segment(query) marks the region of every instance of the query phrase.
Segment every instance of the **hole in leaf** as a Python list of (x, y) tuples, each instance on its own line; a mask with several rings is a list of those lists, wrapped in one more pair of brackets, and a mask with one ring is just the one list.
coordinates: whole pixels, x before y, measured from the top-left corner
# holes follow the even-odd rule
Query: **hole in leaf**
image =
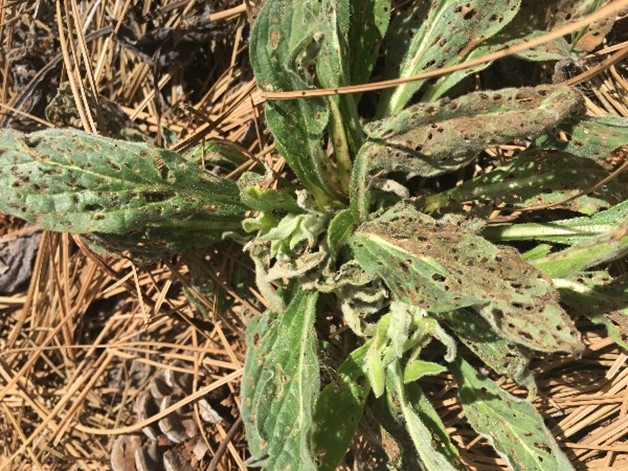
[(85, 205), (83, 209), (86, 211), (93, 212), (97, 211), (101, 211), (105, 208), (102, 205), (98, 204), (87, 204), (89, 205)]

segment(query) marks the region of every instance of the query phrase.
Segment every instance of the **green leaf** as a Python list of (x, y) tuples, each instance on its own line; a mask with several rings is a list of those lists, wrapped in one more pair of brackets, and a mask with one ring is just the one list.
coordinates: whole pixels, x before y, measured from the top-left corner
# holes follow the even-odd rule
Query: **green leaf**
[(603, 324), (607, 329), (608, 334), (622, 349), (628, 349), (628, 275), (625, 273), (614, 279), (606, 272), (589, 272), (581, 273), (569, 280), (556, 280), (561, 296), (561, 301), (576, 313), (587, 317), (597, 324)]
[[(464, 469), (457, 456), (452, 457), (447, 446), (433, 439), (433, 435), (427, 421), (421, 416), (420, 411), (416, 409), (407, 397), (406, 388), (398, 361), (396, 361), (387, 369), (387, 387), (393, 397), (393, 401), (398, 404), (406, 424), (407, 429), (425, 469), (429, 471), (454, 470)], [(441, 420), (436, 416), (439, 422)]]
[(267, 469), (300, 470), (316, 470), (310, 442), (313, 425), (314, 404), (319, 392), (319, 368), (317, 356), (317, 343), (314, 328), (315, 309), (318, 293), (311, 291), (301, 291), (294, 298), (284, 313), (267, 312), (260, 318), (254, 318), (247, 327), (247, 353), (242, 385), (242, 416), (244, 421), (251, 458), (250, 466), (262, 466)]
[[(491, 61), (457, 71), (438, 78), (435, 82), (428, 85), (421, 96), (421, 102), (427, 102), (434, 101), (445, 94), (465, 78), (472, 76), (489, 67), (493, 62)], [(502, 31), (472, 50), (466, 58), (467, 62), (525, 42), (547, 33), (542, 31), (535, 31), (523, 37), (512, 39), (512, 34), (507, 31), (510, 26), (519, 23), (516, 19), (506, 27), (506, 31)], [(542, 45), (536, 48), (517, 53), (516, 56), (529, 61), (554, 61), (563, 59), (568, 56), (569, 45), (562, 37), (548, 45)]]
[(490, 240), (497, 241), (532, 240), (539, 240), (568, 245), (572, 245), (585, 242), (592, 238), (619, 228), (622, 223), (628, 219), (628, 200), (593, 215), (543, 223), (533, 223), (517, 224), (510, 226), (501, 226), (489, 227), (482, 232), (483, 236)]
[(284, 192), (276, 190), (272, 188), (268, 188), (264, 176), (250, 172), (246, 172), (238, 179), (238, 184), (241, 200), (250, 208), (256, 211), (260, 211), (270, 213), (274, 216), (291, 213), (302, 213), (303, 209), (299, 207), (295, 199), (290, 195)]
[[(312, 0), (301, 0), (291, 3), (280, 0), (267, 0), (261, 9), (251, 33), (250, 44), (250, 59), (259, 88), (266, 91), (288, 91), (309, 88), (312, 84), (310, 68), (315, 62), (323, 37), (318, 29), (319, 2)], [(321, 97), (304, 100), (270, 101), (266, 105), (266, 122), (275, 139), (276, 146), (304, 186), (321, 202), (336, 201), (342, 188), (341, 182), (337, 180), (334, 165), (326, 154), (322, 144), (323, 134), (328, 124), (330, 113), (328, 101)]]
[(351, 0), (351, 18), (349, 39), (350, 49), (350, 84), (359, 84), (366, 83), (369, 79), (373, 68), (377, 59), (381, 43), (388, 29), (391, 12), (391, 0)]
[(330, 222), (327, 232), (327, 242), (330, 254), (333, 258), (337, 257), (340, 250), (345, 244), (352, 232), (355, 225), (352, 212), (348, 209), (345, 209), (338, 212)]
[(10, 130), (0, 131), (0, 209), (34, 223), (47, 230), (85, 234), (104, 243), (148, 250), (179, 250), (188, 246), (201, 246), (219, 240), (224, 232), (238, 230), (246, 207), (239, 200), (239, 192), (235, 183), (200, 171), (176, 153), (143, 144), (116, 140), (73, 130), (49, 130), (26, 134)]
[(316, 427), (312, 438), (314, 443), (315, 455), (318, 459), (318, 471), (332, 471), (336, 470), (353, 438), (358, 424), (363, 414), (366, 400), (371, 389), (370, 384), (363, 370), (364, 358), (373, 341), (369, 341), (351, 353), (338, 369), (336, 378), (323, 389), (317, 401), (314, 419)]
[[(536, 147), (545, 147), (552, 146), (562, 151), (581, 157), (586, 157), (602, 163), (612, 151), (626, 144), (626, 136), (628, 132), (628, 118), (610, 114), (600, 117), (593, 117), (589, 116), (575, 117), (560, 124), (554, 133), (542, 135), (533, 142)], [(568, 135), (569, 139), (566, 141), (559, 138), (560, 130)]]
[(460, 396), (465, 414), (472, 427), (480, 434), (488, 439), (500, 455), (512, 469), (524, 471), (569, 470), (573, 469), (568, 460), (543, 422), (543, 418), (529, 402), (519, 399), (503, 390), (492, 381), (479, 373), (461, 357), (451, 364), (451, 370), (460, 387)]
[(403, 374), (403, 379), (404, 383), (408, 383), (416, 381), (425, 376), (437, 375), (446, 371), (445, 367), (437, 363), (421, 360), (411, 360), (405, 366)]
[[(322, 88), (335, 88), (349, 84), (349, 47), (348, 39), (350, 23), (350, 0), (322, 0), (318, 20), (316, 34), (322, 37), (319, 53), (316, 58), (316, 78)], [(344, 195), (348, 190), (352, 156), (356, 153), (362, 142), (362, 132), (357, 109), (357, 103), (353, 95), (327, 96), (330, 111), (329, 134), (333, 144), (335, 167), (334, 172), (341, 185), (341, 191)]]
[(486, 147), (509, 143), (518, 138), (532, 138), (548, 130), (559, 122), (582, 108), (583, 100), (578, 91), (564, 87), (539, 86), (535, 88), (510, 89), (488, 92), (474, 92), (454, 100), (442, 99), (434, 103), (413, 105), (396, 116), (372, 123), (367, 126), (368, 138), (358, 154), (352, 176), (351, 203), (359, 220), (364, 220), (369, 210), (369, 186), (374, 174), (393, 172), (431, 177), (454, 171), (468, 164)]
[[(462, 62), (469, 52), (503, 28), (512, 20), (519, 8), (520, 0), (505, 0), (501, 1), (489, 0), (434, 0), (427, 2), (415, 2), (410, 14), (399, 15), (391, 24), (388, 36), (386, 55), (386, 78), (404, 78)], [(400, 85), (394, 89), (384, 90), (377, 112), (378, 117), (391, 116), (400, 111), (426, 81), (417, 81)]]
[(381, 397), (385, 390), (386, 381), (385, 366), (377, 343), (373, 343), (366, 352), (364, 360), (364, 369), (366, 373), (374, 394), (376, 398)]
[(473, 353), (496, 373), (510, 377), (533, 393), (537, 390), (533, 378), (528, 368), (530, 359), (522, 347), (502, 338), (495, 332), (487, 321), (468, 309), (464, 309), (440, 314), (445, 322), (455, 334)]
[[(552, 152), (535, 149), (523, 152), (506, 165), (498, 168), (487, 174), (477, 177), (447, 191), (425, 198), (425, 210), (430, 212), (449, 206), (473, 200), (495, 201), (495, 204), (504, 203), (517, 207), (524, 207), (555, 203), (579, 195), (608, 176), (608, 171), (593, 160), (561, 152)], [(628, 194), (625, 182), (621, 178), (610, 182), (590, 195), (584, 195), (563, 204), (559, 207), (586, 214), (591, 214), (624, 200)]]
[(541, 258), (536, 258), (530, 262), (553, 278), (566, 278), (591, 267), (614, 260), (620, 259), (628, 254), (628, 220), (623, 220), (619, 226), (598, 236), (590, 238), (584, 242), (574, 245), (562, 251), (549, 254)]
[(397, 299), (424, 309), (432, 313), (441, 313), (465, 307), (471, 307), (487, 320), (500, 336), (528, 347), (542, 351), (578, 351), (581, 347), (580, 337), (572, 321), (558, 304), (558, 297), (548, 277), (523, 261), (518, 253), (511, 247), (497, 247), (458, 224), (437, 221), (407, 205), (397, 205), (374, 219), (363, 224), (357, 229), (351, 240), (356, 259), (366, 272), (378, 275), (389, 287)]

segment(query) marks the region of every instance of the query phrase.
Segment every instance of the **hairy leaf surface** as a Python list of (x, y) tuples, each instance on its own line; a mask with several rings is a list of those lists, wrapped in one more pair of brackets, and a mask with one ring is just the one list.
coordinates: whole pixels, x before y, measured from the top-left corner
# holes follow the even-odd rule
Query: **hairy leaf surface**
[(511, 377), (519, 384), (534, 392), (535, 389), (534, 380), (528, 369), (529, 357), (521, 347), (500, 337), (483, 318), (468, 309), (464, 309), (441, 314), (444, 321), (464, 344), (491, 369), (499, 374)]
[(569, 245), (582, 243), (592, 238), (619, 228), (624, 221), (628, 220), (628, 200), (627, 200), (606, 210), (593, 215), (543, 223), (528, 223), (505, 226), (489, 227), (483, 231), (482, 235), (490, 240), (502, 241), (525, 240), (538, 240)]
[[(312, 0), (300, 0), (293, 3), (280, 0), (267, 0), (262, 8), (252, 30), (250, 41), (250, 58), (258, 85), (265, 91), (285, 91), (306, 89), (312, 86), (312, 71), (324, 37), (318, 29), (319, 2)], [(321, 144), (324, 131), (329, 121), (329, 104), (323, 97), (304, 100), (273, 101), (266, 103), (266, 115), (267, 125), (273, 134), (276, 146), (304, 186), (320, 200), (336, 199), (341, 184), (333, 179), (334, 172)]]
[(366, 271), (380, 276), (399, 300), (434, 313), (445, 312), (464, 307), (471, 307), (482, 315), (500, 335), (507, 339), (541, 351), (572, 351), (581, 349), (580, 337), (572, 321), (558, 304), (558, 296), (547, 276), (522, 260), (517, 251), (509, 247), (498, 247), (456, 224), (437, 221), (407, 205), (398, 205), (359, 227), (351, 241), (357, 260)]
[(312, 438), (318, 459), (318, 471), (332, 471), (336, 470), (353, 439), (358, 423), (362, 417), (367, 397), (371, 389), (370, 384), (362, 368), (365, 354), (370, 346), (370, 341), (352, 352), (337, 370), (337, 377), (323, 389), (318, 399), (314, 418), (316, 428)]
[(543, 419), (531, 403), (513, 396), (503, 390), (492, 381), (482, 375), (463, 359), (459, 357), (451, 366), (451, 370), (460, 387), (460, 396), (467, 419), (474, 429), (489, 440), (493, 446), (514, 470), (529, 471), (538, 471), (553, 470), (560, 471), (573, 469), (568, 460), (543, 422)]
[(588, 316), (594, 323), (605, 325), (609, 335), (622, 349), (628, 349), (628, 274), (623, 274), (614, 279), (606, 271), (601, 272), (589, 272), (581, 273), (569, 280), (558, 280), (561, 299), (568, 307), (580, 315)]
[[(577, 196), (608, 176), (608, 171), (594, 160), (575, 156), (564, 152), (551, 152), (537, 149), (523, 152), (506, 165), (498, 168), (487, 174), (477, 177), (447, 191), (425, 198), (426, 210), (430, 212), (451, 204), (474, 200), (489, 200), (517, 207), (524, 207), (555, 203)], [(625, 179), (620, 178), (610, 182), (590, 195), (584, 195), (563, 204), (559, 207), (585, 214), (591, 214), (625, 200), (628, 195)]]
[(452, 471), (465, 469), (461, 462), (457, 451), (451, 442), (442, 421), (416, 384), (404, 385), (403, 376), (398, 360), (387, 368), (387, 389), (389, 405), (392, 414), (403, 417), (408, 432), (426, 471)]
[[(416, 2), (410, 14), (400, 15), (391, 23), (388, 39), (386, 55), (386, 75), (390, 78), (403, 78), (462, 62), (473, 49), (507, 25), (518, 11), (520, 0), (452, 0), (440, 1), (432, 1)], [(376, 116), (383, 117), (392, 115), (402, 110), (416, 91), (423, 85), (424, 80), (401, 85), (393, 89), (384, 90)]]
[[(591, 158), (603, 164), (609, 153), (618, 148), (627, 144), (628, 126), (628, 118), (610, 114), (601, 117), (581, 116), (563, 122), (554, 133), (541, 135), (533, 144), (540, 147), (552, 146), (560, 150), (577, 156)], [(558, 130), (567, 133), (568, 140), (559, 139)]]
[(563, 278), (575, 275), (579, 272), (600, 264), (625, 257), (628, 253), (628, 220), (624, 220), (616, 227), (595, 237), (590, 238), (585, 241), (558, 252), (551, 253), (541, 258), (535, 258), (530, 263), (549, 274), (550, 276)]
[(202, 172), (175, 153), (143, 144), (116, 140), (69, 129), (65, 130), (48, 130), (27, 134), (6, 130), (0, 132), (0, 209), (34, 223), (48, 230), (82, 234), (93, 233), (100, 238), (105, 238), (107, 234), (123, 243), (124, 239), (155, 244), (161, 239), (167, 248), (197, 245), (219, 240), (223, 232), (237, 230), (246, 207), (239, 201), (239, 191), (234, 182)]
[(486, 147), (509, 143), (518, 138), (533, 138), (551, 128), (564, 119), (582, 109), (583, 99), (578, 91), (565, 87), (540, 86), (535, 88), (507, 89), (497, 91), (472, 93), (454, 100), (442, 99), (434, 103), (423, 103), (412, 106), (393, 117), (372, 123), (367, 126), (368, 137), (357, 156), (352, 175), (351, 196), (355, 212), (363, 220), (368, 213), (370, 180), (376, 172), (394, 172), (431, 177), (454, 171), (468, 164)]
[(242, 414), (252, 458), (251, 466), (262, 466), (269, 470), (274, 469), (307, 471), (316, 469), (310, 445), (310, 437), (312, 432), (314, 404), (319, 392), (319, 368), (316, 349), (317, 341), (313, 326), (318, 293), (313, 291), (301, 291), (294, 298), (284, 313), (267, 312), (262, 317), (253, 319), (247, 328), (247, 353), (242, 388)]

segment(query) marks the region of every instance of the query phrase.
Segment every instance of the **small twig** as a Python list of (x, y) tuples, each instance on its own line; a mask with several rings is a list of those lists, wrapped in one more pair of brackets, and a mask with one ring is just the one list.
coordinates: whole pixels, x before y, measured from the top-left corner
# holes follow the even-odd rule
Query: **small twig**
[(221, 442), (217, 450), (211, 460), (208, 466), (206, 471), (216, 471), (219, 463), (222, 457), (226, 451), (229, 444), (242, 424), (242, 417), (240, 416), (233, 424), (224, 438)]

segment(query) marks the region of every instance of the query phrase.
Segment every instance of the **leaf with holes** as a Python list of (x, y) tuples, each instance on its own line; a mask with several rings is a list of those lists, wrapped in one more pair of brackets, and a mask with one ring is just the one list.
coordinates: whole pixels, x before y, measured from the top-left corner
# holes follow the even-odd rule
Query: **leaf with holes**
[(201, 172), (176, 153), (142, 144), (116, 140), (73, 130), (49, 130), (26, 134), (4, 129), (0, 134), (0, 210), (16, 215), (48, 230), (95, 235), (106, 240), (108, 233), (122, 242), (127, 238), (141, 244), (152, 238), (157, 247), (157, 239), (163, 240), (163, 249), (179, 249), (184, 246), (203, 245), (220, 239), (224, 232), (239, 230), (243, 214), (247, 208), (240, 202), (238, 188), (234, 182)]
[(518, 471), (547, 470), (565, 471), (573, 469), (568, 460), (545, 425), (541, 416), (529, 402), (515, 397), (503, 390), (492, 381), (482, 375), (463, 359), (459, 357), (450, 367), (460, 389), (460, 396), (465, 414), (472, 427), (489, 441), (511, 468)]
[(616, 278), (611, 277), (606, 271), (600, 272), (586, 272), (567, 280), (560, 280), (560, 287), (561, 299), (569, 308), (574, 310), (577, 314), (589, 317), (595, 324), (602, 324), (606, 327), (609, 336), (623, 349), (628, 349), (628, 274), (624, 273)]
[(252, 456), (250, 465), (274, 469), (312, 471), (316, 469), (310, 443), (310, 436), (312, 432), (314, 404), (319, 392), (319, 368), (317, 356), (317, 341), (314, 329), (315, 306), (319, 293), (312, 291), (300, 291), (283, 313), (266, 312), (261, 318), (254, 318), (247, 327), (247, 353), (242, 386), (242, 413), (249, 446)]
[[(472, 50), (504, 27), (513, 19), (519, 8), (520, 0), (445, 0), (433, 0), (428, 2), (415, 2), (411, 14), (399, 15), (391, 24), (388, 36), (386, 55), (386, 77), (391, 78), (404, 78), (462, 62)], [(418, 81), (400, 85), (396, 88), (384, 91), (377, 112), (378, 117), (390, 116), (400, 111), (426, 81)]]
[(469, 309), (465, 309), (440, 314), (444, 321), (461, 341), (481, 360), (494, 371), (501, 375), (506, 375), (512, 378), (519, 384), (526, 387), (530, 391), (535, 391), (536, 387), (532, 375), (528, 369), (530, 359), (524, 348), (500, 337), (492, 328), (488, 322)]
[[(259, 88), (266, 91), (286, 91), (306, 89), (312, 86), (312, 72), (324, 36), (318, 31), (319, 1), (301, 0), (291, 3), (280, 0), (267, 0), (262, 8), (251, 32), (250, 45), (250, 59)], [(342, 184), (335, 178), (335, 170), (321, 143), (330, 115), (328, 102), (323, 97), (304, 100), (272, 101), (266, 103), (266, 122), (274, 137), (276, 146), (304, 186), (321, 202), (337, 199)]]
[(468, 164), (486, 147), (509, 143), (518, 138), (533, 138), (547, 131), (563, 120), (582, 109), (583, 99), (579, 92), (566, 87), (539, 86), (534, 88), (506, 89), (496, 91), (472, 93), (454, 100), (442, 99), (434, 103), (423, 103), (412, 106), (393, 117), (372, 123), (367, 126), (368, 137), (357, 156), (352, 175), (351, 196), (356, 214), (363, 220), (368, 213), (369, 201), (369, 188), (375, 174), (395, 172), (431, 177), (454, 171)]
[(500, 336), (533, 349), (544, 351), (577, 351), (582, 348), (580, 337), (572, 321), (558, 304), (558, 296), (549, 278), (540, 271), (523, 261), (514, 248), (498, 247), (457, 224), (438, 221), (417, 211), (409, 205), (398, 205), (358, 227), (351, 241), (356, 259), (367, 272), (378, 275), (389, 287), (397, 299), (437, 314), (465, 307), (472, 308), (488, 321)]
[(366, 83), (369, 79), (379, 53), (380, 46), (386, 34), (389, 24), (391, 12), (391, 0), (351, 0), (352, 11), (350, 28), (349, 43), (351, 47), (348, 51), (350, 55), (350, 84), (357, 84)]
[[(535, 149), (522, 152), (506, 165), (498, 168), (487, 174), (475, 178), (447, 191), (425, 198), (425, 210), (431, 212), (447, 206), (474, 200), (493, 201), (497, 204), (502, 203), (517, 207), (524, 207), (555, 203), (580, 194), (608, 176), (608, 171), (592, 159), (578, 157), (567, 153)], [(585, 214), (591, 214), (625, 200), (628, 195), (626, 182), (622, 177), (610, 182), (590, 195), (584, 195), (560, 205), (561, 208)]]
[[(552, 146), (562, 151), (581, 157), (593, 159), (603, 165), (610, 152), (627, 145), (628, 125), (628, 118), (610, 114), (599, 117), (582, 116), (569, 119), (560, 124), (553, 133), (541, 135), (534, 142), (534, 146), (541, 147), (547, 147)], [(559, 137), (560, 132), (566, 133), (569, 138), (565, 141)]]

